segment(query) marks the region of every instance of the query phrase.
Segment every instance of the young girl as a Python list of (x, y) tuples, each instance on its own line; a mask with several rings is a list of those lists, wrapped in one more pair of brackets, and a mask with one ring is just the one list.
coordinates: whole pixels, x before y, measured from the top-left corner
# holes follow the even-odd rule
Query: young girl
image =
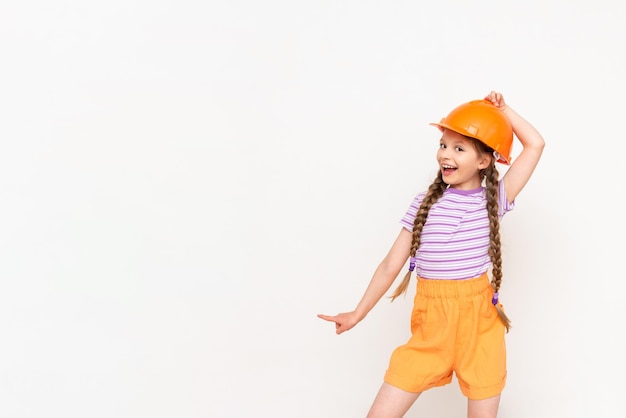
[[(334, 315), (318, 315), (321, 319), (335, 323), (336, 333), (340, 334), (352, 328), (363, 319), (388, 290), (409, 258), (409, 271), (390, 299), (394, 299), (406, 291), (412, 270), (417, 273), (417, 288), (411, 320), (411, 337), (407, 343), (396, 348), (391, 356), (384, 380), (367, 416), (371, 418), (402, 417), (424, 390), (450, 383), (454, 372), (462, 392), (468, 399), (468, 418), (496, 417), (500, 398), (506, 380), (505, 333), (511, 327), (499, 301), (499, 291), (503, 275), (500, 242), (499, 223), (504, 214), (513, 209), (515, 199), (526, 184), (538, 163), (544, 147), (544, 140), (535, 128), (506, 104), (501, 94), (493, 91), (482, 100), (474, 100), (456, 107), (439, 123), (433, 123), (442, 133), (436, 157), (439, 168), (438, 175), (427, 191), (417, 195), (401, 222), (403, 227), (388, 253), (377, 268), (363, 296), (354, 311)], [(511, 164), (513, 133), (519, 140), (524, 149)], [(495, 162), (511, 166), (500, 180)]]

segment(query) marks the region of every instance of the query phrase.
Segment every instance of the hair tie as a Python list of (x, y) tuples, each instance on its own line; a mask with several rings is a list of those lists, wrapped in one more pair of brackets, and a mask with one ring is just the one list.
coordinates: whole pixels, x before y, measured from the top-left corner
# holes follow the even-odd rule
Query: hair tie
[(497, 305), (498, 303), (499, 293), (497, 292), (495, 292), (492, 298), (492, 303), (493, 305)]
[(416, 264), (416, 257), (411, 257), (410, 260), (409, 271), (412, 272), (414, 271)]

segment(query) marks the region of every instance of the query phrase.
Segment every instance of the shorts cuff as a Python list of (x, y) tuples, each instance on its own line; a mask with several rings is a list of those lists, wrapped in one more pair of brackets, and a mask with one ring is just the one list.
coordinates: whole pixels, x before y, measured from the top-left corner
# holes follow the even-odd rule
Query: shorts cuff
[(503, 390), (505, 386), (506, 380), (506, 374), (501, 382), (495, 385), (489, 387), (481, 388), (470, 388), (466, 386), (459, 382), (459, 385), (462, 392), (468, 399), (475, 400), (480, 400), (490, 398), (499, 395)]
[(427, 390), (431, 388), (436, 387), (443, 386), (450, 383), (452, 379), (452, 375), (447, 376), (443, 378), (437, 382), (431, 383), (416, 384), (410, 380), (412, 379), (403, 376), (393, 372), (394, 371), (387, 370), (384, 376), (384, 382), (402, 390), (409, 392), (415, 393), (419, 393)]

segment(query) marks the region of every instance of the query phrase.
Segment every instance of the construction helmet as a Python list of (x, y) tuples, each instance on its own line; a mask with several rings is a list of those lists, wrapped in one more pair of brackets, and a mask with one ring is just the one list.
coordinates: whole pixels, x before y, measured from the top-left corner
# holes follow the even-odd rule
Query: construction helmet
[(445, 117), (438, 123), (431, 123), (430, 125), (437, 126), (440, 130), (449, 129), (462, 135), (474, 138), (480, 141), (493, 149), (498, 162), (509, 165), (511, 160), (511, 152), (513, 141), (513, 133), (512, 126), (508, 118), (504, 112), (487, 100), (474, 100), (463, 104), (455, 108)]

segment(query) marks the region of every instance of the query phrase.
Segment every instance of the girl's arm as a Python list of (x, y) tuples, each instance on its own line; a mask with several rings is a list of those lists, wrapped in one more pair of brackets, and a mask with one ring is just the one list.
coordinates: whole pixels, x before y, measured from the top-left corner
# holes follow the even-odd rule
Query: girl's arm
[(403, 227), (385, 258), (381, 262), (375, 271), (366, 290), (354, 311), (342, 313), (334, 316), (319, 314), (318, 318), (335, 323), (336, 333), (339, 334), (352, 328), (364, 318), (388, 290), (394, 282), (409, 256), (412, 239), (412, 234)]
[(492, 91), (485, 99), (489, 100), (503, 111), (510, 121), (513, 127), (513, 131), (523, 146), (523, 149), (519, 156), (515, 159), (503, 177), (504, 185), (509, 202), (514, 201), (517, 196), (528, 182), (542, 154), (545, 143), (543, 137), (533, 126), (510, 107), (506, 105), (504, 99), (500, 93)]

